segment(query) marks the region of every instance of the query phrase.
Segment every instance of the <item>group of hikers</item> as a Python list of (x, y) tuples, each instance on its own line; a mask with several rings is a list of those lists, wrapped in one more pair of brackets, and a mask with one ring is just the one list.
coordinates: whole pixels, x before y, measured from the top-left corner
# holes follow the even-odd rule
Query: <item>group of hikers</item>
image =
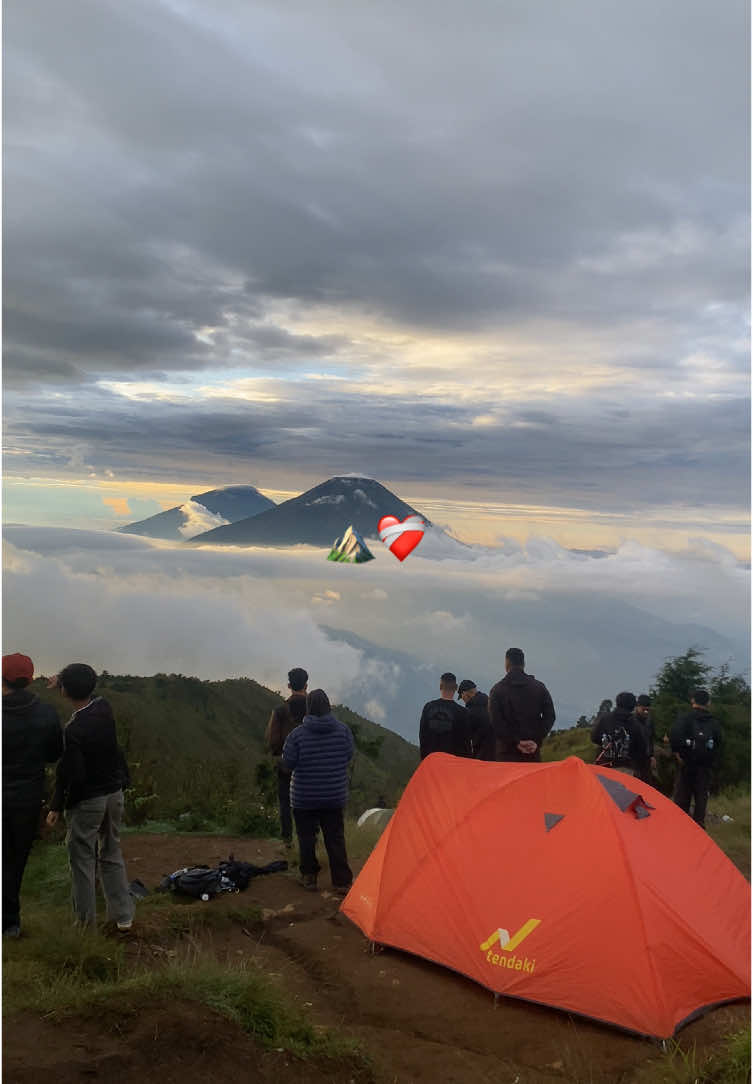
[[(532, 762), (541, 761), (541, 747), (556, 718), (552, 699), (545, 685), (525, 672), (525, 656), (520, 648), (510, 648), (505, 655), (505, 676), (493, 686), (488, 696), (479, 690), (474, 681), (465, 678), (458, 684), (455, 674), (446, 671), (440, 678), (440, 698), (428, 702), (423, 709), (418, 730), (421, 759), (437, 751), (489, 761)], [(691, 694), (690, 711), (680, 713), (671, 731), (670, 745), (678, 766), (673, 799), (688, 815), (693, 805), (693, 819), (704, 828), (712, 769), (722, 747), (721, 725), (709, 710), (710, 696), (706, 689), (697, 689)], [(617, 694), (613, 710), (611, 700), (603, 701), (591, 731), (591, 739), (600, 749), (595, 762), (633, 776), (652, 786), (656, 781), (655, 737), (649, 695), (624, 691)], [(454, 696), (466, 705), (461, 709)]]
[[(118, 742), (110, 703), (96, 694), (97, 674), (89, 664), (71, 663), (48, 681), (73, 711), (63, 730), (56, 709), (44, 703), (28, 688), (34, 678), (34, 662), (22, 653), (2, 657), (3, 749), (3, 937), (16, 938), (21, 934), (19, 891), (33, 840), (38, 836), (45, 797), (45, 765), (57, 762), (54, 792), (47, 806), (46, 825), (55, 826), (64, 812), (75, 921), (86, 927), (96, 924), (96, 878), (99, 873), (109, 919), (120, 933), (132, 929), (134, 906), (120, 845), (125, 790), (130, 786), (129, 771)], [(276, 761), (282, 839), (289, 849), (293, 844), (293, 825), (298, 836), (300, 885), (311, 891), (318, 888), (317, 836), (321, 829), (334, 892), (345, 895), (354, 881), (346, 851), (344, 815), (355, 748), (352, 729), (335, 717), (324, 689), (308, 690), (308, 673), (298, 666), (288, 672), (289, 697), (272, 711), (266, 731), (267, 748)], [(505, 656), (505, 676), (485, 695), (470, 678), (458, 682), (450, 671), (440, 677), (440, 696), (424, 705), (419, 724), (420, 759), (439, 752), (488, 761), (535, 763), (541, 760), (541, 748), (556, 719), (552, 699), (545, 685), (526, 672), (524, 651), (510, 647)], [(719, 724), (709, 710), (709, 692), (700, 688), (693, 693), (690, 712), (681, 714), (671, 732), (671, 747), (679, 764), (674, 801), (704, 826), (711, 771), (723, 741)], [(652, 783), (655, 760), (650, 698), (623, 692), (617, 695), (615, 710), (605, 701), (592, 729), (591, 738), (601, 749), (596, 761)]]

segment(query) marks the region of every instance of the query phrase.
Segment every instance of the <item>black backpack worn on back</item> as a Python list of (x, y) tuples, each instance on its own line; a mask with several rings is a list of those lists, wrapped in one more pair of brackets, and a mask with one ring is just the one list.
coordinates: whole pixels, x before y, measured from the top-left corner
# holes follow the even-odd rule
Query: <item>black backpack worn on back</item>
[(631, 762), (631, 739), (628, 730), (623, 726), (617, 725), (610, 731), (603, 733), (601, 741), (602, 752), (596, 761), (611, 767), (625, 766)]

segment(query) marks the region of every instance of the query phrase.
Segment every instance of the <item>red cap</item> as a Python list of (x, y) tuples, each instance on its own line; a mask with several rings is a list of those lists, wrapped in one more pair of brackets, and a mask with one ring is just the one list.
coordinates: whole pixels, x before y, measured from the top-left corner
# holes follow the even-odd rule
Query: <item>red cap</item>
[(34, 674), (34, 665), (32, 660), (28, 656), (18, 653), (13, 653), (2, 657), (2, 678), (9, 683), (24, 679), (30, 682), (33, 678)]

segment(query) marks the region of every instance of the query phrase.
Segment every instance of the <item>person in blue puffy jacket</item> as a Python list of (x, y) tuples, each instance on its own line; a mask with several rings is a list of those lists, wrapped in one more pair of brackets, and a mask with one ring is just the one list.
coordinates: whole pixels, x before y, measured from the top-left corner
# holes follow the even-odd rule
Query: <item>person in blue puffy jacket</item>
[(348, 796), (348, 768), (354, 755), (354, 740), (350, 728), (333, 716), (328, 698), (324, 690), (318, 689), (308, 694), (305, 715), (301, 724), (292, 731), (285, 740), (282, 756), (285, 767), (291, 772), (290, 797), (299, 842), (301, 883), (306, 889), (315, 890), (320, 867), (316, 855), (317, 831), (321, 828), (328, 857), (333, 888), (343, 894), (349, 890), (353, 877), (347, 858), (344, 830), (344, 810)]

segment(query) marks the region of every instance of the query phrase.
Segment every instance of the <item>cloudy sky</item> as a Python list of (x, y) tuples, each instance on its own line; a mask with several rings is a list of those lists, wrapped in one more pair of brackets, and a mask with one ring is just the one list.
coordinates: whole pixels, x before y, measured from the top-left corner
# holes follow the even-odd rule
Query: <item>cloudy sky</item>
[(677, 548), (699, 534), (748, 556), (749, 444), (748, 3), (662, 0), (543, 3), (518, 0), (395, 3), (209, 0), (10, 0), (5, 7), (4, 460), (6, 521), (102, 528), (145, 516), (216, 485), (247, 483), (284, 498), (345, 470), (371, 474), (470, 542), (545, 533), (567, 545), (618, 545), (626, 539)]

